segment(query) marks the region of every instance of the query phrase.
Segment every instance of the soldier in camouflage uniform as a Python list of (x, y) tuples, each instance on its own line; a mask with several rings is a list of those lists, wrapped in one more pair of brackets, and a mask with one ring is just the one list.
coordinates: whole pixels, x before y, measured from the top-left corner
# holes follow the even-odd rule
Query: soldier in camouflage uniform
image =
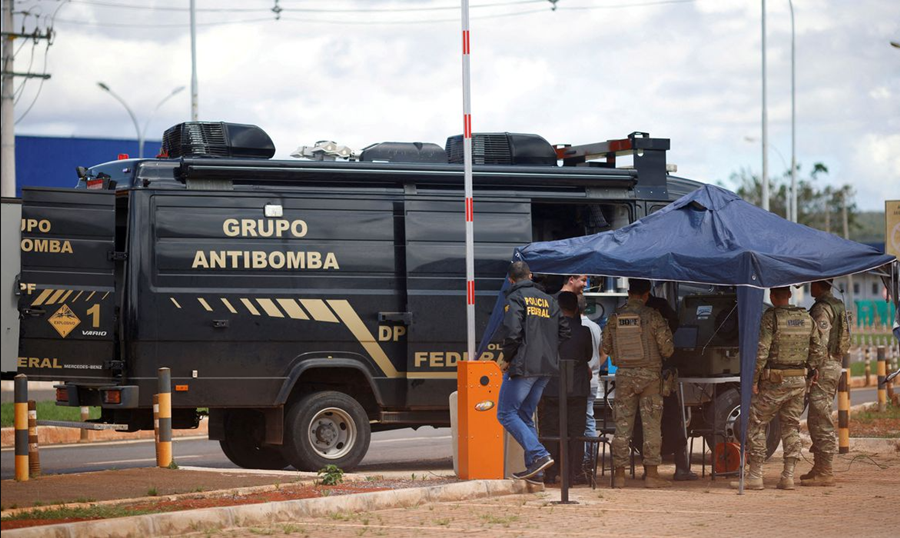
[[(778, 413), (781, 423), (784, 465), (782, 475), (777, 487), (781, 489), (794, 489), (793, 476), (795, 465), (801, 454), (801, 446), (799, 434), (799, 421), (804, 408), (807, 368), (818, 369), (825, 359), (826, 352), (815, 324), (805, 309), (788, 305), (791, 295), (790, 287), (772, 288), (770, 296), (773, 306), (762, 315), (748, 431), (749, 472), (745, 482), (746, 489), (763, 490), (762, 468), (766, 455), (766, 426)], [(739, 482), (731, 482), (731, 487), (738, 488)]]
[(841, 376), (843, 355), (849, 350), (850, 336), (844, 304), (832, 295), (830, 279), (811, 283), (811, 294), (816, 300), (809, 312), (816, 324), (820, 338), (827, 351), (827, 358), (819, 369), (812, 385), (809, 390), (809, 402), (808, 425), (812, 443), (811, 451), (814, 456), (814, 466), (810, 472), (801, 476), (801, 486), (834, 486), (832, 463), (837, 447), (834, 424), (832, 418), (832, 407), (838, 383)]
[(645, 469), (645, 486), (649, 488), (669, 487), (672, 483), (659, 477), (658, 466), (661, 461), (661, 424), (663, 401), (660, 391), (662, 360), (671, 356), (674, 350), (672, 334), (666, 322), (657, 310), (645, 306), (650, 290), (650, 281), (638, 279), (629, 279), (628, 301), (611, 316), (602, 337), (601, 356), (610, 354), (613, 364), (617, 366), (614, 411), (616, 431), (612, 446), (614, 472), (613, 487), (622, 488), (625, 483), (625, 468), (628, 462), (629, 450), (636, 414), (639, 408), (643, 426), (643, 462)]

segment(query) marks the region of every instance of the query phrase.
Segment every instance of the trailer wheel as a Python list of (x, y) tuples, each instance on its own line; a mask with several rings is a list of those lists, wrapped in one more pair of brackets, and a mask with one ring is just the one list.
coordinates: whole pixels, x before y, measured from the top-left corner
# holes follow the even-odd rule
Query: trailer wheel
[(289, 466), (278, 447), (264, 445), (262, 441), (265, 437), (265, 420), (261, 413), (248, 409), (230, 409), (225, 411), (224, 430), (224, 438), (219, 442), (224, 453), (229, 460), (242, 468), (253, 469), (279, 470)]
[[(717, 432), (725, 432), (724, 440), (721, 433), (716, 433), (716, 440), (710, 435), (705, 436), (709, 446), (715, 446), (716, 443), (725, 441), (741, 443), (740, 422), (740, 391), (736, 388), (731, 388), (717, 395), (717, 416), (713, 417), (713, 409), (711, 405), (706, 408), (706, 424), (714, 424)], [(775, 416), (766, 429), (766, 442), (767, 446), (766, 455), (767, 460), (775, 452), (781, 440), (781, 430), (779, 417)]]
[(288, 462), (300, 471), (317, 471), (328, 465), (335, 465), (345, 470), (354, 468), (363, 458), (368, 450), (371, 434), (369, 420), (363, 407), (352, 397), (341, 392), (331, 391), (324, 391), (306, 395), (292, 404), (288, 410), (285, 422), (285, 436), (282, 451)]

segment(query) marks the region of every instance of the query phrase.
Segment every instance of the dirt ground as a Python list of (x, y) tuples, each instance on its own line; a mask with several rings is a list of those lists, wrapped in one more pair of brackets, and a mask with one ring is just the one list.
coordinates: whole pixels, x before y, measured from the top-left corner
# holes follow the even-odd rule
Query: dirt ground
[[(723, 536), (765, 536), (769, 538), (806, 536), (827, 537), (864, 536), (868, 538), (895, 537), (900, 535), (900, 521), (897, 517), (897, 502), (900, 489), (900, 452), (883, 454), (851, 454), (838, 457), (835, 466), (838, 486), (830, 488), (799, 487), (791, 492), (775, 489), (781, 462), (771, 461), (765, 467), (766, 491), (747, 491), (742, 497), (728, 486), (728, 480), (681, 482), (671, 489), (646, 490), (639, 480), (628, 480), (626, 490), (611, 490), (605, 485), (593, 491), (586, 487), (573, 488), (570, 497), (579, 504), (559, 505), (559, 489), (550, 489), (539, 494), (521, 495), (458, 503), (438, 503), (407, 509), (397, 509), (355, 514), (337, 514), (322, 518), (306, 518), (261, 528), (208, 529), (201, 535), (230, 537), (273, 536), (326, 536), (330, 538), (376, 536), (420, 538), (462, 535), (506, 537), (559, 536), (594, 536), (719, 538)], [(809, 464), (800, 462), (800, 474), (809, 470)], [(661, 472), (672, 473), (672, 466), (666, 466)]]
[[(310, 484), (309, 476), (302, 477), (302, 482), (292, 476), (266, 476), (238, 473), (221, 473), (148, 468), (73, 475), (60, 475), (33, 480), (29, 483), (3, 482), (3, 502), (5, 508), (30, 506), (37, 507), (27, 519), (4, 519), (0, 525), (0, 531), (38, 525), (45, 525), (141, 514), (281, 501), (407, 488), (432, 486), (455, 482), (455, 479), (404, 480), (380, 478), (357, 480), (332, 486)], [(273, 485), (278, 489), (237, 493), (232, 490), (219, 493), (208, 493), (216, 490)], [(47, 505), (58, 505), (64, 502), (73, 502), (79, 506), (63, 514)], [(144, 497), (140, 502), (108, 504), (97, 501), (135, 498)], [(94, 498), (84, 498), (84, 492), (93, 487), (99, 494)], [(151, 489), (154, 496), (160, 499), (147, 499)], [(43, 518), (35, 511), (46, 511)]]

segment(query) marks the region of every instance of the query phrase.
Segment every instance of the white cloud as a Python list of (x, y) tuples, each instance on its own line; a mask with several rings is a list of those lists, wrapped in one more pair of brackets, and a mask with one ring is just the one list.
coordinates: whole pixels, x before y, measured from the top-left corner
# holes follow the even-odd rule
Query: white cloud
[[(575, 10), (571, 7), (629, 3), (562, 1), (555, 13), (542, 4), (473, 10), (473, 107), (475, 130), (508, 130), (540, 133), (552, 142), (582, 143), (621, 137), (636, 129), (673, 140), (669, 160), (678, 164), (680, 174), (714, 183), (742, 167), (760, 169), (760, 145), (746, 142), (744, 136), (760, 137), (760, 3), (712, 0), (623, 9)], [(457, 18), (457, 9), (435, 12), (339, 14), (283, 13), (283, 20), (197, 28), (201, 119), (256, 123), (271, 134), (283, 158), (300, 145), (326, 138), (358, 148), (381, 140), (443, 141), (461, 130), (460, 23), (377, 24), (386, 21)], [(856, 176), (879, 177), (887, 188), (897, 187), (896, 133), (900, 131), (900, 113), (892, 96), (900, 95), (900, 52), (887, 45), (900, 34), (900, 8), (895, 2), (799, 0), (795, 2), (797, 37), (797, 153), (800, 163), (826, 162), (833, 182), (854, 181), (862, 209), (881, 209), (883, 194)], [(124, 97), (144, 123), (157, 103), (177, 86), (190, 86), (190, 43), (187, 28), (93, 26), (59, 22), (48, 68), (54, 77), (45, 84), (37, 104), (16, 130), (22, 134), (132, 137), (134, 129), (124, 109), (95, 85), (100, 79)], [(781, 171), (779, 153), (790, 160), (790, 23), (787, 2), (767, 2), (770, 169)], [(123, 9), (75, 2), (65, 4), (58, 15), (61, 20), (145, 25), (187, 23), (186, 12)], [(269, 0), (199, 2), (199, 8), (247, 7), (259, 12), (200, 12), (200, 23), (273, 17)], [(282, 3), (284, 7), (328, 9), (456, 6), (448, 0), (367, 2), (348, 0), (313, 4)], [(152, 138), (190, 115), (189, 91), (184, 91), (160, 108), (148, 131)], [(38, 85), (31, 81), (16, 109), (21, 114)], [(476, 17), (535, 9), (540, 13), (501, 18)], [(174, 3), (152, 1), (150, 6), (173, 7)], [(55, 3), (34, 0), (46, 11)]]

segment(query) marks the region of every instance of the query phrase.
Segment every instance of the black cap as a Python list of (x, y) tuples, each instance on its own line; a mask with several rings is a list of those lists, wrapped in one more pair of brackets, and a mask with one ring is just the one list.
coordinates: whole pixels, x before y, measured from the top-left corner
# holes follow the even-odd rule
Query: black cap
[(634, 294), (641, 294), (650, 292), (651, 288), (651, 283), (649, 280), (645, 279), (629, 278), (629, 287), (628, 292)]

